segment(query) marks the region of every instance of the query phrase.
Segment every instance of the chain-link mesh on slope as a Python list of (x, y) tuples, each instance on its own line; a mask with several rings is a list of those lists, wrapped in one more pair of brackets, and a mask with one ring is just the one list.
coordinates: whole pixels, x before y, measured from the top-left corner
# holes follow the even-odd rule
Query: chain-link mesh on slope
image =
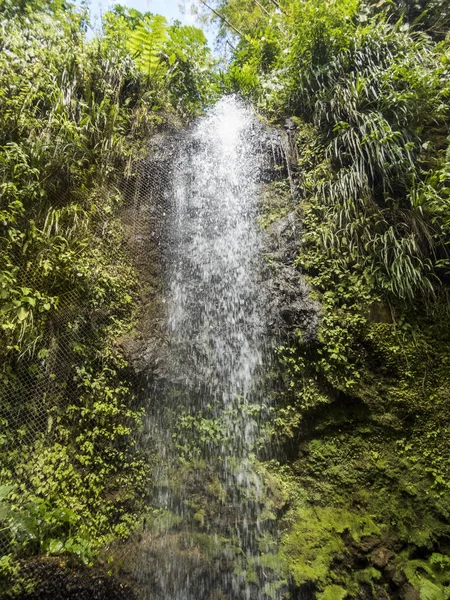
[[(82, 293), (68, 284), (64, 289), (58, 289), (58, 308), (50, 312), (42, 329), (45, 345), (37, 338), (34, 345), (8, 361), (0, 366), (0, 471), (4, 466), (20, 465), (21, 457), (27, 455), (38, 439), (50, 445), (54, 437), (58, 417), (65, 414), (69, 406), (76, 405), (80, 390), (74, 378), (74, 367), (80, 362), (75, 350), (79, 343), (85, 342), (85, 332), (73, 323), (87, 323), (89, 327), (95, 327), (96, 314), (91, 314)], [(95, 223), (91, 225), (89, 238), (92, 244), (104, 244), (112, 222), (116, 223), (118, 216), (123, 228), (123, 243), (115, 248), (109, 243), (108, 254), (112, 265), (124, 259), (133, 264), (139, 278), (144, 279), (148, 264), (157, 262), (157, 255), (164, 252), (161, 224), (165, 223), (168, 191), (170, 187), (171, 173), (170, 153), (165, 141), (167, 134), (156, 135), (150, 146), (148, 158), (135, 165), (132, 176), (119, 176), (106, 187), (96, 189), (96, 207)], [(15, 266), (20, 269), (21, 276), (20, 285), (31, 290), (44, 290), (46, 285), (45, 274), (35, 273), (31, 276), (26, 274), (21, 256), (17, 256)], [(0, 557), (11, 552), (11, 536), (4, 520), (0, 525)], [(112, 194), (116, 196), (119, 190), (121, 197), (117, 214), (101, 209), (102, 201)], [(54, 203), (60, 206), (70, 203), (70, 198), (65, 199), (57, 198)], [(39, 350), (44, 346), (44, 355), (40, 356)], [(141, 281), (141, 287), (145, 288), (145, 281)], [(0, 480), (0, 486), (6, 482)]]
[[(0, 427), (11, 439), (11, 432), (16, 432), (9, 444), (9, 448), (32, 444), (38, 434), (51, 436), (53, 417), (68, 404), (70, 395), (76, 394), (76, 387), (70, 380), (74, 343), (82, 337), (82, 332), (70, 329), (70, 323), (77, 317), (82, 316), (89, 318), (84, 300), (80, 292), (69, 287), (58, 290), (58, 307), (46, 320), (43, 336), (47, 343), (44, 360), (39, 360), (39, 354), (36, 350), (41, 340), (37, 339), (17, 357), (2, 366), (0, 396)], [(32, 290), (45, 290), (44, 278), (36, 274), (32, 277), (23, 276), (21, 285)], [(111, 215), (100, 212), (97, 218), (98, 222), (91, 239), (100, 239), (102, 225), (110, 221)], [(103, 196), (116, 193), (113, 185), (100, 191)], [(110, 257), (116, 261), (120, 251), (120, 247)]]
[[(54, 433), (54, 425), (57, 419), (76, 399), (79, 392), (73, 379), (74, 347), (84, 334), (80, 330), (70, 328), (70, 323), (77, 317), (90, 318), (80, 293), (69, 288), (59, 291), (58, 309), (47, 319), (45, 335), (50, 340), (49, 353), (41, 362), (31, 351), (1, 367), (0, 392), (0, 445), (6, 437), (9, 442), (0, 449), (4, 457), (9, 451), (18, 454), (34, 443), (38, 436), (50, 442)], [(156, 268), (162, 275), (170, 266), (170, 243), (166, 227), (171, 217), (173, 172), (177, 167), (177, 138), (184, 135), (183, 131), (171, 128), (151, 139), (148, 156), (135, 167), (135, 175), (128, 177), (118, 177), (115, 185), (101, 190), (101, 194), (106, 195), (120, 191), (122, 196), (122, 206), (119, 212), (124, 234), (124, 245), (111, 252), (111, 261), (120, 260), (125, 249), (131, 259), (145, 294), (146, 284), (154, 282)], [(268, 158), (259, 177), (261, 181), (270, 181), (278, 171), (281, 178), (288, 176), (288, 138), (267, 129), (262, 137), (260, 151)], [(107, 234), (111, 214), (107, 212), (98, 216), (95, 234), (98, 239)], [(0, 556), (9, 552), (10, 537), (0, 531)], [(32, 280), (24, 278), (22, 285), (40, 289), (39, 275)], [(55, 581), (54, 597), (59, 598), (61, 585), (56, 576)], [(151, 297), (144, 295), (143, 302), (151, 301)]]
[[(80, 360), (76, 353), (77, 343), (82, 343), (85, 333), (79, 323), (88, 323), (91, 319), (86, 300), (77, 288), (67, 283), (63, 289), (59, 289), (57, 309), (50, 310), (44, 323), (39, 329), (39, 338), (32, 341), (31, 347), (25, 349), (20, 355), (14, 354), (12, 359), (0, 366), (0, 467), (6, 476), (6, 483), (19, 483), (23, 486), (26, 482), (16, 470), (36, 452), (35, 444), (37, 440), (49, 447), (56, 438), (56, 427), (59, 417), (64, 416), (69, 423), (66, 411), (70, 405), (74, 404), (79, 393), (78, 383), (74, 380), (75, 367)], [(27, 275), (19, 255), (16, 266), (22, 270), (20, 285), (30, 293), (45, 290), (48, 285), (44, 274), (37, 272), (31, 277)], [(111, 221), (110, 212), (97, 209), (95, 223), (91, 223), (89, 239), (94, 246), (102, 241), (102, 232)], [(0, 526), (0, 556), (10, 553), (12, 541), (7, 513)], [(101, 199), (117, 193), (114, 185), (95, 190), (101, 207)], [(112, 262), (118, 262), (123, 249), (117, 248), (110, 253)], [(64, 205), (64, 199), (59, 198), (54, 201), (59, 206)], [(45, 481), (47, 477), (46, 472), (36, 475)], [(42, 319), (42, 313), (36, 317)], [(70, 204), (70, 197), (65, 201)], [(12, 525), (16, 527), (14, 519)]]

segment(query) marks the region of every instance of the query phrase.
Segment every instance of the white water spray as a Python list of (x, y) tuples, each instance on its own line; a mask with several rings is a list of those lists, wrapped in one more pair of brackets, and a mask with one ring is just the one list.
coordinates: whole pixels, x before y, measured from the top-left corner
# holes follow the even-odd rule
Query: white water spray
[(170, 222), (167, 226), (170, 250), (167, 277), (167, 339), (169, 360), (167, 381), (152, 402), (150, 426), (159, 461), (155, 467), (155, 502), (167, 523), (151, 539), (146, 557), (151, 577), (146, 578), (148, 599), (202, 600), (270, 598), (261, 591), (268, 579), (261, 566), (261, 511), (264, 489), (255, 461), (256, 445), (261, 433), (260, 423), (266, 409), (262, 381), (267, 335), (267, 300), (262, 282), (262, 238), (257, 222), (259, 182), (263, 159), (258, 149), (260, 126), (252, 111), (233, 98), (224, 98), (179, 141), (176, 172), (174, 176)]

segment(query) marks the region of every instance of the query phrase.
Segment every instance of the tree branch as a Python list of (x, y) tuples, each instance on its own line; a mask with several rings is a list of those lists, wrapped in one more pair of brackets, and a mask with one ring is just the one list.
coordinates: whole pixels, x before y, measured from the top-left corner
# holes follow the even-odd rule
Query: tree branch
[(286, 14), (283, 10), (280, 5), (277, 1), (278, 0), (269, 0), (282, 12), (280, 13)]
[(271, 16), (269, 12), (267, 10), (258, 0), (254, 0), (255, 4), (265, 13), (270, 17)]
[(205, 0), (200, 0), (200, 2), (204, 5), (223, 21), (223, 22), (236, 32), (240, 37), (244, 37), (242, 33), (233, 25), (222, 15), (213, 8), (207, 4)]

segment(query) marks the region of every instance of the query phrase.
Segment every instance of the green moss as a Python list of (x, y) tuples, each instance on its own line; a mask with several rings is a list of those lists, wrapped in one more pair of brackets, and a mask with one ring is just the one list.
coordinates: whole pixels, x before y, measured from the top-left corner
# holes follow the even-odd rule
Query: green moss
[(280, 180), (264, 186), (261, 200), (260, 215), (258, 220), (260, 225), (263, 229), (267, 229), (271, 224), (275, 223), (288, 214), (296, 207), (293, 201), (291, 189), (288, 180)]
[(280, 579), (279, 581), (267, 583), (262, 589), (262, 594), (264, 594), (272, 600), (277, 600), (279, 597), (279, 593), (280, 589), (285, 587), (287, 583), (285, 579)]
[[(347, 338), (350, 354), (344, 346), (342, 353), (355, 365), (353, 354), (357, 348), (359, 377), (345, 394), (342, 376), (314, 361), (315, 354), (299, 345), (297, 350), (291, 348), (288, 360), (281, 360), (281, 368), (290, 375), (297, 363), (304, 370), (315, 370), (317, 374), (312, 387), (306, 377), (291, 378), (290, 400), (283, 399), (282, 416), (286, 417), (293, 413), (292, 421), (283, 424), (284, 432), (291, 428), (291, 439), (298, 439), (297, 456), (292, 462), (298, 489), (291, 494), (291, 502), (302, 501), (304, 508), (285, 517), (286, 531), (281, 543), (286, 569), (298, 584), (313, 582), (318, 586), (347, 582), (347, 589), (369, 584), (374, 593), (380, 585), (380, 571), (371, 568), (351, 567), (354, 556), (370, 561), (370, 544), (365, 550), (365, 539), (375, 537), (377, 545), (384, 544), (395, 549), (395, 539), (407, 545), (409, 557), (419, 548), (430, 556), (424, 563), (433, 575), (414, 576), (408, 571), (410, 583), (425, 597), (446, 597), (446, 580), (437, 578), (430, 562), (433, 552), (448, 535), (449, 466), (448, 393), (450, 388), (449, 371), (441, 367), (449, 346), (447, 328), (438, 329), (433, 325), (423, 330), (424, 320), (403, 316), (413, 329), (387, 323), (368, 323), (363, 315), (364, 302), (359, 308), (362, 327), (358, 335)], [(306, 387), (313, 396), (315, 390), (328, 395), (328, 402), (310, 402), (301, 406), (298, 401)], [(333, 342), (334, 336), (321, 335), (320, 343), (324, 346)], [(322, 327), (334, 327), (332, 320), (322, 322)], [(356, 310), (359, 304), (344, 309)]]
[(429, 561), (414, 559), (416, 560), (407, 560), (404, 566), (404, 571), (409, 583), (419, 590), (421, 600), (447, 600), (450, 596), (450, 571), (448, 558), (441, 555), (434, 554)]
[(17, 597), (19, 598), (26, 594), (31, 594), (36, 588), (36, 582), (34, 578), (23, 574), (17, 562), (12, 555), (3, 555), (0, 559), (0, 597), (11, 600)]
[(206, 557), (207, 560), (211, 562), (215, 559), (220, 556), (223, 551), (225, 539), (221, 537), (215, 533), (211, 534), (197, 533), (192, 534), (192, 540), (194, 544), (198, 547), (202, 555)]
[(368, 516), (333, 507), (311, 507), (305, 506), (298, 508), (288, 516), (290, 527), (288, 532), (283, 535), (281, 542), (281, 556), (287, 570), (293, 577), (297, 585), (312, 581), (321, 587), (328, 582), (333, 561), (343, 558), (346, 546), (343, 533), (355, 541), (360, 541), (363, 537), (380, 534), (380, 529)]
[(389, 577), (383, 567), (370, 566), (372, 548), (385, 548), (390, 554), (389, 563), (405, 569), (404, 558), (398, 553), (401, 547), (408, 562), (419, 552), (426, 570), (417, 570), (412, 562), (407, 569), (409, 582), (422, 596), (446, 594), (448, 565), (442, 563), (440, 572), (436, 572), (437, 556), (444, 556), (449, 533), (450, 473), (450, 327), (444, 299), (437, 299), (432, 310), (424, 304), (413, 307), (403, 302), (387, 301), (362, 263), (354, 260), (345, 246), (335, 255), (327, 244), (327, 227), (332, 231), (316, 188), (333, 175), (311, 128), (298, 121), (300, 162), (306, 170), (302, 211), (303, 233), (297, 263), (308, 275), (315, 299), (322, 304), (322, 316), (317, 341), (306, 344), (300, 332), (291, 331), (288, 339), (278, 350), (279, 367), (275, 414), (271, 424), (271, 432), (278, 442), (284, 442), (288, 458), (285, 472), (273, 471), (287, 486), (289, 511), (284, 515), (280, 554), (286, 572), (297, 584), (314, 583), (321, 594), (327, 586), (338, 585), (353, 597), (361, 587), (370, 588), (374, 596), (386, 587)]
[(317, 595), (318, 600), (342, 600), (347, 597), (347, 593), (345, 589), (340, 586), (336, 585), (330, 585), (325, 587), (325, 590)]

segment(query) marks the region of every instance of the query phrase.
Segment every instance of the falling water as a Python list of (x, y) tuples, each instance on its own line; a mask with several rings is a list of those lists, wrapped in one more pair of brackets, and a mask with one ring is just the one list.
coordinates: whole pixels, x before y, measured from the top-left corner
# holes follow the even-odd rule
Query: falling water
[(266, 355), (267, 333), (266, 299), (262, 279), (262, 239), (257, 223), (259, 181), (264, 159), (258, 149), (259, 124), (252, 111), (233, 97), (222, 100), (177, 142), (177, 167), (173, 176), (168, 234), (170, 251), (167, 257), (167, 380), (153, 393), (149, 418), (150, 438), (154, 446), (154, 506), (146, 549), (138, 568), (149, 599), (202, 600), (269, 598), (262, 590), (269, 585), (267, 571), (262, 566), (264, 520), (261, 516), (264, 499), (264, 488), (255, 456), (266, 411), (262, 373)]

